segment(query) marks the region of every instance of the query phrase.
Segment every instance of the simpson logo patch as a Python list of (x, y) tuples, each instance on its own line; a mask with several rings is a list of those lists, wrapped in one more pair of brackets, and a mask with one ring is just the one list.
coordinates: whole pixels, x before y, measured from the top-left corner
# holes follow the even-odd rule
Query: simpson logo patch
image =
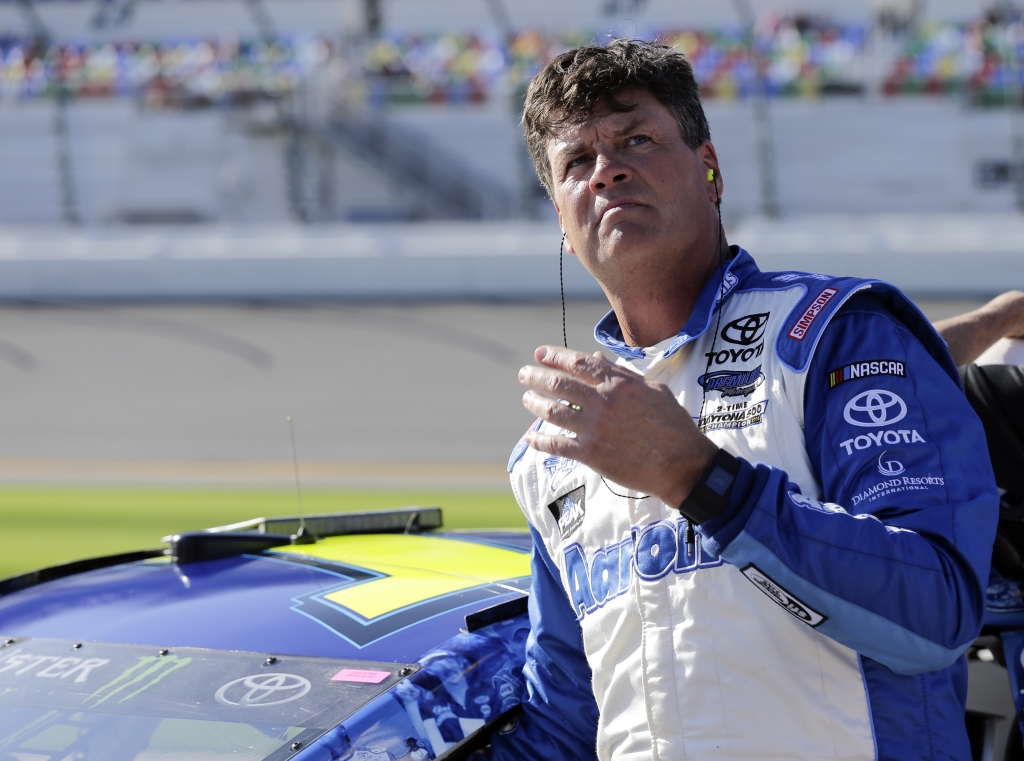
[(829, 373), (829, 387), (833, 388), (845, 382), (861, 378), (880, 376), (890, 376), (906, 378), (906, 368), (903, 362), (892, 360), (873, 360), (849, 364), (836, 369)]
[(774, 602), (798, 619), (812, 627), (816, 627), (828, 619), (824, 616), (780, 586), (752, 564), (747, 566), (741, 571), (751, 582)]
[(585, 487), (581, 486), (564, 495), (548, 505), (548, 509), (557, 521), (561, 537), (565, 538), (582, 524), (585, 513)]
[(821, 292), (807, 308), (797, 321), (788, 334), (790, 338), (801, 341), (805, 338), (811, 326), (817, 317), (828, 303), (838, 294), (838, 290), (834, 288), (828, 287)]

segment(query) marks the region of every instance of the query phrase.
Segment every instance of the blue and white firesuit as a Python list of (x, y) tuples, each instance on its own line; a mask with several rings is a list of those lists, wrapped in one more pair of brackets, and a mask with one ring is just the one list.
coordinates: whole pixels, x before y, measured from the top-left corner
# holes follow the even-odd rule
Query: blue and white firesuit
[[(742, 249), (704, 287), (691, 318), (677, 336), (645, 349), (626, 345), (613, 312), (599, 323), (595, 336), (630, 369), (669, 386), (708, 437), (743, 461), (726, 510), (691, 533), (676, 507), (608, 482), (580, 463), (517, 446), (509, 463), (513, 488), (535, 537), (526, 712), (515, 729), (493, 740), (493, 759), (610, 759), (636, 761), (695, 759), (970, 759), (964, 724), (967, 674), (964, 652), (980, 630), (998, 503), (984, 433), (960, 388), (958, 376), (943, 342), (920, 312), (894, 287), (879, 282), (802, 273), (762, 273)], [(560, 429), (539, 421), (534, 428), (557, 433)]]

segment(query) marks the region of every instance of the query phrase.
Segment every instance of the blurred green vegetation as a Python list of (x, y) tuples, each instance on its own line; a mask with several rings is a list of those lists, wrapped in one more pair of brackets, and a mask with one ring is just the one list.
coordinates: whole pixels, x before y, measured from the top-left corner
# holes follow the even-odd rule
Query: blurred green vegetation
[[(0, 578), (62, 562), (96, 556), (161, 546), (160, 537), (175, 533), (226, 524), (251, 518), (298, 513), (294, 490), (79, 489), (40, 487), (0, 489)], [(366, 510), (407, 506), (441, 506), (445, 528), (526, 528), (525, 520), (510, 493), (490, 491), (303, 491), (303, 506), (306, 513)]]

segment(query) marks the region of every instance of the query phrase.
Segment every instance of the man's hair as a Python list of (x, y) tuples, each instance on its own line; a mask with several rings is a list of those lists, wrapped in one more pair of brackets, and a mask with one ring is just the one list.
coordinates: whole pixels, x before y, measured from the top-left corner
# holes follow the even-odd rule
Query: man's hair
[(616, 99), (625, 89), (645, 88), (674, 115), (686, 144), (694, 150), (710, 138), (710, 131), (699, 97), (699, 90), (692, 68), (681, 53), (667, 46), (635, 39), (617, 39), (605, 46), (593, 44), (583, 46), (559, 55), (532, 79), (527, 92), (522, 119), (526, 134), (526, 143), (539, 178), (550, 195), (552, 191), (552, 175), (546, 152), (548, 140), (561, 126), (580, 123), (591, 117), (597, 107), (603, 104), (613, 111), (626, 113), (636, 106)]

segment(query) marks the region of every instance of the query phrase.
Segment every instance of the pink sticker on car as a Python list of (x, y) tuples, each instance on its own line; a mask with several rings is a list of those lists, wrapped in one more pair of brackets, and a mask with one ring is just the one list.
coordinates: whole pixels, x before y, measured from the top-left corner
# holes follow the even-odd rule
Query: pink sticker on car
[(378, 684), (388, 678), (392, 673), (388, 671), (364, 670), (347, 668), (340, 671), (332, 677), (331, 681), (352, 682)]

